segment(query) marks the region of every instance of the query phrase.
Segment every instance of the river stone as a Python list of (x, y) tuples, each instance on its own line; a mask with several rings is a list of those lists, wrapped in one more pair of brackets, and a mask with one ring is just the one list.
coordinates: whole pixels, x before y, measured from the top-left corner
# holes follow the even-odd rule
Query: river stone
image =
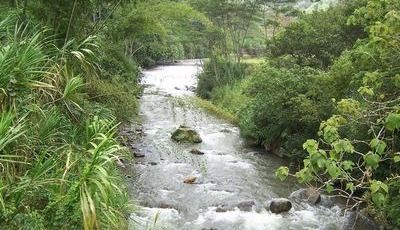
[(173, 209), (173, 206), (169, 204), (164, 203), (160, 203), (158, 207), (158, 208), (165, 209)]
[(183, 182), (187, 184), (194, 184), (197, 178), (198, 177), (192, 176), (188, 176), (190, 177), (185, 178)]
[(274, 199), (269, 202), (268, 203), (268, 207), (265, 208), (268, 208), (272, 213), (279, 214), (284, 212), (288, 212), (292, 208), (292, 204), (289, 199), (283, 198), (276, 198), (278, 199)]
[(193, 149), (189, 152), (195, 155), (204, 155), (205, 153), (197, 149)]
[(201, 137), (200, 136), (196, 131), (185, 126), (180, 126), (177, 130), (173, 132), (171, 138), (175, 141), (181, 143), (201, 143), (202, 141)]
[(216, 209), (215, 211), (218, 213), (225, 212), (229, 211), (226, 209), (228, 208), (223, 207), (225, 206), (219, 205)]
[(247, 212), (252, 211), (252, 207), (256, 205), (254, 201), (243, 201), (239, 203), (235, 206), (239, 208), (239, 210)]
[(146, 156), (144, 154), (138, 153), (135, 152), (134, 155), (134, 157), (139, 158), (143, 158)]
[(291, 193), (291, 196), (290, 194), (289, 199), (300, 202), (305, 202), (312, 205), (318, 204), (321, 200), (321, 196), (320, 192), (313, 188), (304, 188)]

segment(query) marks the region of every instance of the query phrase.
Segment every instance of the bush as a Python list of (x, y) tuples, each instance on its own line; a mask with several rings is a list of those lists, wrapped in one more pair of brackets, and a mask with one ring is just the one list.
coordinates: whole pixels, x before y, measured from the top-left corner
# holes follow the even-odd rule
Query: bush
[(282, 68), (269, 64), (265, 64), (250, 77), (248, 85), (244, 90), (248, 98), (251, 98), (246, 106), (239, 112), (240, 127), (244, 136), (253, 138), (269, 146), (271, 151), (279, 151), (281, 147), (286, 154), (294, 156), (302, 153), (299, 143), (308, 138), (313, 137), (318, 129), (320, 120), (326, 118), (332, 110), (329, 94), (330, 92), (326, 76), (311, 68)]
[(340, 56), (343, 51), (352, 47), (358, 38), (362, 38), (366, 36), (361, 26), (356, 26), (347, 24), (347, 19), (357, 7), (365, 3), (365, 1), (357, 1), (353, 0), (348, 2), (342, 3), (325, 11), (317, 11), (310, 14), (304, 14), (300, 16), (299, 20), (291, 24), (281, 33), (271, 41), (271, 48), (273, 57), (277, 57), (283, 55), (290, 55), (294, 57), (297, 63), (303, 66), (309, 66), (315, 68), (326, 68), (331, 65), (336, 58)]
[(196, 92), (198, 96), (204, 99), (210, 99), (212, 96), (212, 92), (215, 88), (224, 86), (230, 84), (234, 83), (236, 81), (243, 79), (246, 74), (246, 72), (248, 65), (244, 63), (238, 63), (212, 58), (210, 61), (206, 62), (203, 68), (203, 71), (198, 77), (199, 80)]

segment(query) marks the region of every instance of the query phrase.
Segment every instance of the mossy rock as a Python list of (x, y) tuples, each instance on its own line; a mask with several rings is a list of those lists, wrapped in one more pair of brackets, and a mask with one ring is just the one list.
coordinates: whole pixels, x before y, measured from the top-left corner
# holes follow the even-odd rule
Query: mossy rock
[(181, 143), (201, 143), (202, 141), (201, 137), (200, 136), (196, 131), (185, 126), (180, 126), (177, 130), (173, 132), (171, 138), (175, 141)]

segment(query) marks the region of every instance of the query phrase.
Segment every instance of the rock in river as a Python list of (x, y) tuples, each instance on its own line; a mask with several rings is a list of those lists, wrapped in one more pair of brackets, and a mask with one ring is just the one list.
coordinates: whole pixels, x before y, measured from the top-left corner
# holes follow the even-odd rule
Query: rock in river
[(321, 200), (321, 195), (319, 191), (313, 188), (303, 188), (292, 193), (289, 197), (289, 199), (299, 202), (304, 202), (308, 203), (312, 205), (318, 204)]
[(180, 126), (177, 130), (173, 132), (171, 138), (175, 141), (181, 143), (201, 143), (202, 141), (201, 137), (200, 136), (196, 131), (185, 126)]
[(190, 176), (184, 179), (184, 183), (189, 184), (194, 184), (197, 178), (198, 177), (192, 176)]
[(268, 203), (266, 208), (270, 210), (273, 213), (277, 214), (290, 211), (291, 207), (292, 209), (292, 204), (290, 201), (290, 200), (283, 198), (282, 198), (273, 199), (273, 200), (269, 202)]
[(204, 155), (205, 153), (197, 149), (193, 149), (189, 152), (195, 155)]
[(139, 158), (144, 158), (145, 156), (145, 155), (140, 153), (134, 152), (134, 157)]
[(256, 205), (254, 201), (243, 201), (241, 202), (236, 205), (239, 209), (239, 210), (248, 212), (252, 211), (252, 207)]

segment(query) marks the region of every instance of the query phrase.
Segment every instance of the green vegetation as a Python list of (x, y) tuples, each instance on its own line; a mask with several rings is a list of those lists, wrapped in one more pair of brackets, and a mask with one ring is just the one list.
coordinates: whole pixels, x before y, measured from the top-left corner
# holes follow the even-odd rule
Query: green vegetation
[(140, 77), (140, 66), (150, 66), (158, 61), (189, 57), (202, 57), (205, 53), (205, 33), (211, 25), (207, 18), (187, 4), (173, 1), (99, 1), (63, 0), (55, 2), (46, 0), (17, 0), (0, 2), (0, 207), (0, 228), (15, 229), (128, 229), (130, 215), (133, 211), (133, 205), (126, 191), (118, 165), (129, 156), (127, 149), (121, 146), (117, 133), (119, 123), (129, 121), (135, 116), (138, 105), (137, 98), (142, 90), (138, 84)]
[[(221, 110), (229, 112), (237, 118), (241, 129), (242, 135), (256, 140), (270, 152), (284, 155), (299, 163), (300, 171), (283, 167), (276, 172), (280, 180), (292, 175), (301, 182), (318, 187), (333, 195), (346, 198), (349, 209), (366, 207), (367, 212), (386, 228), (400, 228), (399, 200), (400, 146), (399, 138), (400, 124), (399, 65), (400, 51), (400, 3), (394, 0), (355, 0), (353, 1), (339, 1), (336, 5), (320, 11), (305, 11), (308, 13), (297, 13), (290, 23), (269, 35), (264, 53), (265, 62), (258, 66), (249, 62), (245, 68), (241, 58), (233, 59), (218, 49), (225, 49), (226, 53), (236, 53), (229, 46), (233, 41), (227, 42), (225, 47), (221, 45), (215, 48), (199, 79), (198, 95), (209, 100)], [(250, 18), (250, 25), (263, 25), (261, 18)], [(265, 5), (261, 0), (257, 11), (262, 13)], [(274, 7), (277, 16), (278, 20), (283, 13)], [(222, 31), (227, 33), (221, 37), (230, 36), (226, 29)]]
[(386, 228), (400, 228), (400, 175), (400, 89), (400, 2), (396, 0), (338, 0), (336, 5), (315, 10), (295, 8), (296, 0), (91, 0), (60, 0), (56, 3), (48, 0), (14, 0), (0, 2), (0, 224), (9, 229), (126, 229), (133, 206), (126, 191), (117, 165), (128, 157), (127, 150), (118, 142), (117, 131), (119, 122), (128, 122), (135, 117), (140, 93), (140, 69), (164, 62), (187, 58), (208, 58), (200, 75), (197, 95), (203, 99), (194, 99), (194, 103), (207, 110), (240, 126), (242, 135), (265, 147), (268, 151), (288, 157), (298, 163), (299, 171), (283, 167), (277, 170), (278, 179), (295, 176), (301, 182), (321, 188), (334, 195), (346, 198), (348, 208), (364, 208)]

